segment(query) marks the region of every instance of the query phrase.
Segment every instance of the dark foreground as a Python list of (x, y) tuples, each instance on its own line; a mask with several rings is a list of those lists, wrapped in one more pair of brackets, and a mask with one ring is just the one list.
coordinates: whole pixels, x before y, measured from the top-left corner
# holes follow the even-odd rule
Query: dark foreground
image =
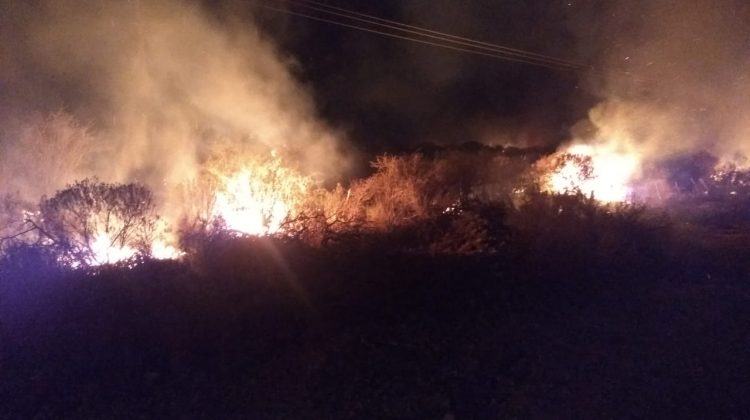
[(151, 262), (132, 269), (107, 269), (95, 275), (27, 273), (4, 279), (0, 304), (0, 418), (402, 418), (406, 419), (557, 418), (750, 418), (750, 287), (747, 234), (699, 232), (675, 239), (671, 249), (620, 249), (593, 258), (589, 249), (508, 245), (491, 255), (452, 257), (392, 252), (384, 246), (355, 250), (340, 248), (318, 251), (294, 245), (265, 241), (238, 241), (196, 263)]

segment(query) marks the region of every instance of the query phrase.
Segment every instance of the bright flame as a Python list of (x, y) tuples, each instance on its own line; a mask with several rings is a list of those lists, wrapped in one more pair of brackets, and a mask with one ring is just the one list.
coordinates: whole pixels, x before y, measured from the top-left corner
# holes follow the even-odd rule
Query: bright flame
[(558, 194), (581, 193), (606, 203), (627, 201), (632, 198), (632, 189), (631, 184), (639, 166), (639, 160), (635, 154), (617, 152), (588, 145), (579, 144), (571, 146), (565, 151), (554, 156), (557, 163), (551, 170), (543, 186), (543, 190)]
[(151, 245), (151, 257), (155, 259), (160, 260), (176, 259), (182, 256), (183, 252), (179, 251), (177, 248), (162, 240), (156, 240)]
[(212, 217), (222, 219), (228, 229), (244, 234), (255, 235), (267, 235), (277, 233), (282, 230), (283, 223), (296, 212), (297, 207), (302, 203), (311, 183), (311, 179), (281, 165), (281, 160), (275, 157), (267, 162), (249, 162), (241, 169), (226, 176), (218, 176), (221, 185), (215, 195)]
[(288, 204), (272, 193), (268, 194), (261, 193), (268, 187), (258, 180), (253, 178), (252, 174), (246, 169), (228, 178), (224, 186), (224, 190), (217, 193), (214, 208), (214, 216), (222, 218), (229, 229), (252, 235), (262, 235), (276, 233), (280, 228), (282, 223), (290, 211)]
[(90, 246), (90, 248), (93, 254), (93, 261), (90, 262), (90, 265), (96, 265), (111, 264), (125, 261), (137, 255), (139, 251), (127, 245), (119, 246), (115, 245), (107, 233), (99, 233), (94, 238)]
[[(105, 233), (101, 233), (96, 235), (90, 246), (93, 256), (91, 261), (89, 261), (89, 265), (94, 266), (119, 263), (124, 261), (128, 261), (139, 254), (138, 250), (130, 246), (113, 244), (111, 238)], [(158, 260), (177, 259), (183, 254), (173, 246), (162, 240), (156, 240), (151, 244), (150, 257)]]

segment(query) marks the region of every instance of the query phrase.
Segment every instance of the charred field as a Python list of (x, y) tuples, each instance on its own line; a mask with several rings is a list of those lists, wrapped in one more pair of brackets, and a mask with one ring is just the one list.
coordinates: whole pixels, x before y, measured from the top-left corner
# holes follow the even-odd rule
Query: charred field
[[(133, 265), (107, 265), (88, 270), (57, 267), (35, 252), (16, 256), (13, 271), (3, 271), (0, 313), (0, 396), (3, 418), (130, 418), (135, 417), (260, 418), (468, 418), (624, 416), (742, 416), (748, 414), (750, 295), (746, 202), (735, 201), (734, 211), (715, 216), (717, 203), (699, 195), (673, 201), (669, 211), (638, 208), (605, 209), (583, 196), (539, 196), (520, 210), (511, 207), (467, 205), (460, 212), (423, 219), (418, 226), (410, 225), (385, 232), (338, 236), (324, 247), (291, 238), (213, 235), (200, 237), (200, 244), (179, 260), (145, 260)], [(466, 234), (449, 244), (441, 233), (458, 220), (465, 224), (469, 212), (481, 220), (483, 245), (475, 252), (465, 252)]]

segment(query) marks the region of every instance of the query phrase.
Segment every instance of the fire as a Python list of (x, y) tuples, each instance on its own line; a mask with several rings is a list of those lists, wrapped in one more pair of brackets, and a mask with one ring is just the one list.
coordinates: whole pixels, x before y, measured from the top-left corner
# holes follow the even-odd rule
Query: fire
[(107, 233), (100, 233), (95, 236), (90, 246), (93, 256), (93, 261), (88, 262), (91, 265), (99, 265), (116, 263), (128, 260), (139, 254), (137, 250), (127, 245), (117, 246), (115, 245)]
[[(209, 217), (213, 219), (220, 219), (226, 228), (239, 234), (263, 236), (282, 232), (285, 221), (294, 216), (313, 184), (312, 179), (284, 165), (280, 157), (274, 152), (268, 158), (242, 158), (226, 159), (208, 164), (207, 169), (213, 180), (211, 206)], [(89, 245), (91, 255), (86, 264), (90, 266), (95, 266), (125, 262), (144, 252), (111, 236), (105, 226), (100, 226)], [(163, 223), (158, 223), (153, 240), (147, 245), (149, 256), (156, 259), (178, 259), (182, 254), (175, 245), (177, 241), (168, 234), (169, 226)]]
[(564, 151), (553, 156), (552, 168), (546, 176), (542, 187), (543, 191), (561, 194), (580, 193), (588, 196), (592, 196), (599, 201), (606, 203), (627, 201), (631, 199), (633, 191), (631, 184), (636, 175), (640, 162), (635, 154), (614, 151), (589, 145), (578, 144), (570, 147)]
[(282, 230), (284, 222), (294, 215), (304, 199), (312, 183), (310, 178), (282, 165), (281, 159), (273, 154), (270, 160), (263, 161), (251, 160), (245, 163), (241, 169), (233, 171), (228, 174), (221, 174), (214, 171), (214, 175), (219, 179), (219, 187), (214, 197), (213, 209), (211, 216), (223, 220), (227, 228), (242, 234), (263, 236), (278, 233)]
[(163, 240), (156, 240), (151, 245), (151, 257), (155, 259), (161, 260), (176, 259), (184, 254), (174, 246)]
[[(122, 245), (118, 244), (106, 233), (99, 232), (93, 239), (90, 246), (92, 256), (88, 262), (88, 266), (98, 266), (110, 264), (115, 264), (131, 260), (142, 253), (137, 249), (128, 245)], [(173, 246), (163, 240), (156, 240), (151, 244), (150, 257), (158, 260), (177, 259), (183, 254)], [(79, 264), (73, 264), (74, 267)]]

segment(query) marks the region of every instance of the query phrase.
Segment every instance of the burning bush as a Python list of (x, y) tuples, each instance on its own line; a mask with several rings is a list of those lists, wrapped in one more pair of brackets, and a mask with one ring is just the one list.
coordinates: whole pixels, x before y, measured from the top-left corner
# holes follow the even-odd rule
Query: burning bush
[(137, 184), (108, 184), (89, 179), (77, 182), (50, 198), (44, 198), (40, 204), (39, 232), (59, 257), (62, 263), (72, 266), (89, 266), (122, 261), (140, 255), (150, 255), (152, 244), (156, 236), (156, 227), (158, 218), (155, 213), (152, 193), (147, 187)]
[(539, 160), (535, 165), (539, 175), (540, 189), (545, 192), (574, 195), (579, 194), (590, 196), (603, 203), (611, 203), (629, 201), (632, 197), (632, 188), (631, 183), (637, 172), (639, 161), (635, 155), (602, 147), (597, 147), (586, 145), (575, 145), (570, 147), (564, 152), (557, 153)]
[(229, 152), (218, 154), (206, 163), (206, 168), (199, 182), (202, 209), (196, 213), (197, 218), (209, 223), (218, 220), (225, 228), (242, 234), (262, 236), (279, 232), (285, 220), (295, 216), (313, 185), (312, 179), (285, 165), (281, 158), (274, 152), (247, 157), (240, 154), (233, 156)]

